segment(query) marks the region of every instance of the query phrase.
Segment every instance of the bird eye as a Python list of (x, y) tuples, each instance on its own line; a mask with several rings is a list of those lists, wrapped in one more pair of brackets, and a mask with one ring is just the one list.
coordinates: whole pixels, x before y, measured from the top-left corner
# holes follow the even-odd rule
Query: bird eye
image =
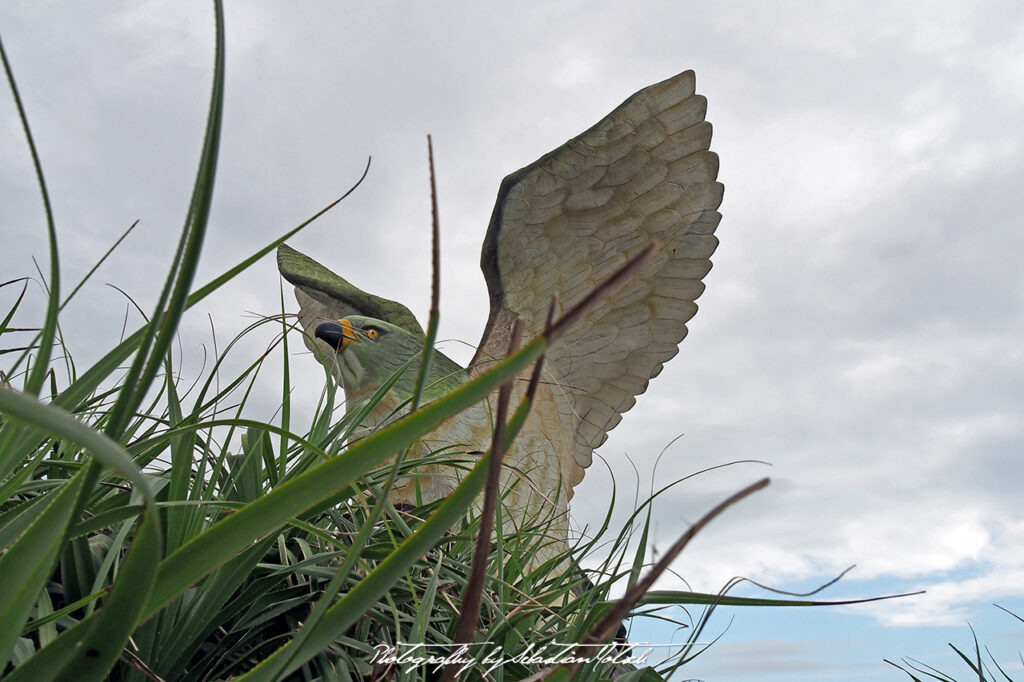
[(374, 328), (369, 328), (366, 333), (367, 333), (367, 337), (371, 340), (375, 340), (379, 337), (380, 333), (378, 329)]

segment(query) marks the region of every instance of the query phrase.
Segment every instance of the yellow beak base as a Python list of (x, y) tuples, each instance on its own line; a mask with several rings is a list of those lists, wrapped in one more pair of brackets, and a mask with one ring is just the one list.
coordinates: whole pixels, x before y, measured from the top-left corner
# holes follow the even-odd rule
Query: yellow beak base
[(344, 350), (350, 343), (358, 343), (359, 341), (350, 321), (346, 319), (340, 319), (338, 324), (342, 327), (343, 337), (339, 352)]

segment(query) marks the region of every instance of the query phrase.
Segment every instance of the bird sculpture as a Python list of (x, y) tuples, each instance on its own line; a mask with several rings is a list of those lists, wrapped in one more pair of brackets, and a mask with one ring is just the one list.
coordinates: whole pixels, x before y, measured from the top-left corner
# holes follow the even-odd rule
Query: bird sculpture
[[(422, 402), (436, 399), (506, 354), (514, 321), (521, 317), (527, 337), (542, 333), (553, 295), (567, 310), (652, 240), (661, 245), (657, 256), (628, 283), (604, 300), (547, 351), (542, 379), (528, 419), (503, 460), (504, 518), (520, 526), (536, 521), (547, 523), (550, 536), (565, 545), (569, 501), (592, 461), (592, 454), (679, 347), (710, 268), (724, 187), (717, 182), (718, 158), (709, 148), (713, 127), (705, 120), (706, 98), (695, 93), (694, 72), (688, 71), (639, 91), (587, 131), (503, 180), (483, 243), (481, 262), (490, 297), (490, 316), (473, 360), (467, 369), (434, 350)], [(294, 287), (307, 346), (331, 368), (344, 389), (350, 411), (370, 397), (385, 380), (409, 365), (363, 424), (370, 429), (396, 417), (412, 395), (425, 336), (413, 313), (402, 304), (367, 293), (308, 257), (283, 244), (278, 251), (279, 271)], [(475, 457), (490, 446), (493, 407), (486, 401), (445, 422), (423, 440), (423, 452), (446, 447)], [(456, 467), (425, 464), (398, 480), (390, 495), (395, 503), (417, 504), (445, 497), (463, 474)], [(525, 376), (515, 390), (525, 391)]]

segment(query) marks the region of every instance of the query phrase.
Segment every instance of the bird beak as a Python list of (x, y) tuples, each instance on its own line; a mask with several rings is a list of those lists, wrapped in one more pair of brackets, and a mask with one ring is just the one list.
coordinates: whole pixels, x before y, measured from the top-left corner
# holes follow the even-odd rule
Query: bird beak
[(318, 325), (315, 331), (314, 336), (324, 341), (338, 352), (343, 351), (349, 343), (359, 342), (351, 323), (346, 319), (342, 319), (336, 322), (325, 322)]

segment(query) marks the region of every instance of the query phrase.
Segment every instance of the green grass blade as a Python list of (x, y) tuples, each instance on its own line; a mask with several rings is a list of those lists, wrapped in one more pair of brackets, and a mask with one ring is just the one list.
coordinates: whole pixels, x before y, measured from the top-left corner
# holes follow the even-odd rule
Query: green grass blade
[[(285, 315), (285, 307), (283, 286), (279, 286), (279, 290), (281, 310), (282, 335), (281, 339), (282, 345), (281, 351), (283, 360), (282, 375), (282, 390), (281, 425), (283, 430), (287, 432), (291, 427), (291, 403), (290, 399), (291, 393), (290, 362), (288, 333), (289, 327)], [(287, 471), (287, 455), (289, 444), (287, 436), (282, 435), (279, 442), (279, 458), (276, 469), (276, 480), (279, 481), (285, 478)]]
[(202, 637), (213, 629), (222, 615), (224, 606), (246, 581), (252, 577), (254, 569), (275, 539), (271, 537), (259, 542), (237, 555), (210, 575), (189, 599), (181, 612), (174, 615), (174, 631), (162, 637), (160, 655), (163, 672), (172, 679), (182, 679), (190, 656), (202, 642)]
[(10, 477), (0, 488), (0, 502), (5, 506), (5, 510), (0, 516), (0, 552), (4, 550), (24, 529), (31, 521), (31, 516), (26, 517), (23, 515), (42, 499), (46, 494), (40, 495), (34, 499), (18, 504), (12, 504), (8, 506), (10, 497), (17, 491), (33, 471), (41, 460), (49, 453), (42, 449), (14, 475)]
[(119, 436), (149, 389), (171, 344), (180, 319), (186, 308), (187, 298), (198, 263), (212, 201), (223, 110), (224, 78), (224, 29), (221, 3), (215, 0), (216, 30), (216, 46), (213, 85), (201, 158), (192, 196), (175, 258), (153, 315), (140, 344), (139, 352), (124, 381), (127, 390), (122, 390), (108, 417), (106, 432), (115, 437)]
[(35, 364), (32, 368), (25, 385), (25, 391), (37, 396), (41, 389), (47, 372), (54, 342), (56, 337), (60, 282), (60, 274), (56, 230), (50, 201), (41, 163), (30, 128), (27, 115), (24, 109), (14, 76), (1, 40), (0, 41), (0, 56), (30, 151), (45, 209), (50, 253), (50, 265), (49, 292), (47, 307)]
[[(0, 559), (0, 575), (31, 576), (23, 582), (12, 582), (9, 588), (0, 587), (0, 655), (6, 656), (13, 641), (7, 631), (13, 627), (20, 631), (39, 591), (50, 575), (59, 550), (67, 535), (82, 493), (90, 478), (91, 466), (72, 478), (23, 535)], [(77, 650), (81, 656), (94, 650), (98, 654), (89, 657), (89, 668), (113, 665), (143, 606), (155, 576), (160, 554), (160, 534), (158, 521), (154, 519), (142, 524), (133, 549), (122, 567), (122, 575), (107, 600), (117, 606), (118, 612), (103, 610), (94, 621), (102, 626), (101, 635), (87, 629), (76, 630), (81, 640), (63, 635), (56, 640), (84, 642), (89, 647)], [(55, 406), (42, 404), (27, 395), (0, 389), (0, 412), (81, 446), (93, 455), (97, 461), (117, 469), (132, 482), (151, 508), (156, 499), (138, 469), (117, 443), (79, 422), (71, 415)], [(121, 642), (110, 652), (107, 647), (118, 641), (119, 628), (128, 628)], [(77, 675), (82, 669), (78, 660), (72, 671)], [(105, 671), (92, 679), (103, 679)]]
[(834, 606), (856, 604), (908, 596), (912, 594), (890, 595), (863, 599), (826, 601), (820, 600), (792, 599), (772, 599), (748, 597), (738, 597), (721, 594), (715, 594), (684, 591), (648, 591), (637, 604), (675, 605), (680, 604), (755, 607), (801, 607)]
[(69, 481), (50, 501), (21, 536), (0, 558), (0, 575), (18, 578), (0, 581), (0, 668), (9, 660), (14, 646), (26, 621), (54, 567), (71, 519), (71, 513), (81, 492), (85, 477), (80, 474)]
[[(170, 480), (167, 490), (167, 500), (174, 502), (188, 499), (189, 485), (192, 479), (192, 466), (197, 437), (195, 430), (185, 429), (182, 434), (169, 437), (171, 454)], [(194, 517), (194, 509), (177, 506), (167, 509), (165, 518), (167, 524), (166, 533), (167, 551), (173, 551), (183, 543), (187, 537), (189, 521)], [(169, 360), (165, 375), (169, 426), (172, 430), (185, 422)]]
[[(79, 636), (67, 638), (60, 642), (55, 640), (51, 646), (72, 649), (76, 653), (65, 664), (56, 679), (71, 682), (103, 681), (121, 654), (141, 616), (156, 577), (161, 551), (161, 536), (158, 513), (151, 507), (145, 512), (134, 541), (111, 591), (100, 609), (96, 611), (89, 629), (81, 632)], [(47, 657), (48, 648), (42, 650), (37, 656)]]
[[(99, 360), (59, 395), (54, 402), (67, 410), (75, 410), (94, 392), (101, 382), (119, 367), (139, 346), (144, 338), (149, 324), (134, 332)], [(205, 284), (188, 296), (185, 307), (186, 311), (206, 298), (241, 273), (345, 199), (356, 189), (365, 177), (369, 169), (369, 161), (362, 175), (357, 182), (338, 198), (280, 237)], [(18, 442), (31, 441), (33, 433)], [(5, 473), (0, 462), (0, 477)]]
[[(118, 368), (138, 348), (144, 337), (149, 324), (134, 332), (99, 360), (68, 387), (64, 389), (54, 402), (66, 409), (74, 410), (93, 393), (103, 380)], [(355, 184), (340, 197), (286, 233), (199, 288), (188, 297), (185, 308), (189, 309), (196, 305), (286, 241), (349, 196), (364, 179), (369, 168), (368, 164), (363, 174)], [(4, 471), (0, 465), (0, 476)]]
[(641, 536), (630, 571), (627, 589), (632, 588), (639, 580), (643, 569), (646, 550), (648, 543), (652, 512), (653, 510), (651, 505), (647, 505), (647, 510)]
[(0, 389), (0, 412), (56, 436), (72, 442), (84, 448), (102, 464), (115, 469), (133, 483), (149, 504), (153, 504), (155, 500), (152, 491), (139, 470), (116, 442), (76, 420), (73, 415), (53, 405), (44, 405), (27, 395), (6, 389)]
[[(134, 229), (138, 225), (138, 221), (134, 221), (118, 238), (79, 281), (59, 306), (58, 312), (62, 311), (76, 295), (81, 288), (90, 280), (92, 276), (112, 254)], [(38, 333), (32, 341), (27, 344), (22, 353), (11, 365), (12, 372), (24, 362), (29, 353), (39, 342), (40, 337)], [(6, 323), (0, 323), (0, 335), (6, 327)], [(14, 314), (14, 308), (9, 315)], [(10, 282), (0, 285), (2, 287)], [(20, 296), (17, 303), (21, 301)]]
[(82, 608), (99, 599), (107, 594), (106, 590), (101, 590), (88, 595), (77, 601), (67, 605), (58, 610), (45, 614), (39, 614), (38, 617), (26, 624), (22, 631), (22, 636), (27, 636), (39, 629), (49, 627), (58, 620)]
[[(23, 301), (27, 291), (29, 281), (27, 277), (19, 280), (11, 280), (0, 284), (0, 288), (12, 284), (22, 281), (23, 285), (22, 290), (6, 315), (3, 320), (0, 320), (0, 336), (7, 332), (9, 325), (17, 311)], [(36, 341), (32, 341), (25, 350), (27, 354), (35, 345)], [(4, 349), (4, 352), (14, 352), (9, 350)], [(8, 373), (13, 373), (13, 367)]]
[(430, 616), (433, 610), (438, 588), (439, 579), (442, 572), (442, 564), (443, 556), (439, 555), (431, 577), (420, 599), (417, 611), (417, 619), (410, 641), (415, 642), (427, 641), (426, 638)]

